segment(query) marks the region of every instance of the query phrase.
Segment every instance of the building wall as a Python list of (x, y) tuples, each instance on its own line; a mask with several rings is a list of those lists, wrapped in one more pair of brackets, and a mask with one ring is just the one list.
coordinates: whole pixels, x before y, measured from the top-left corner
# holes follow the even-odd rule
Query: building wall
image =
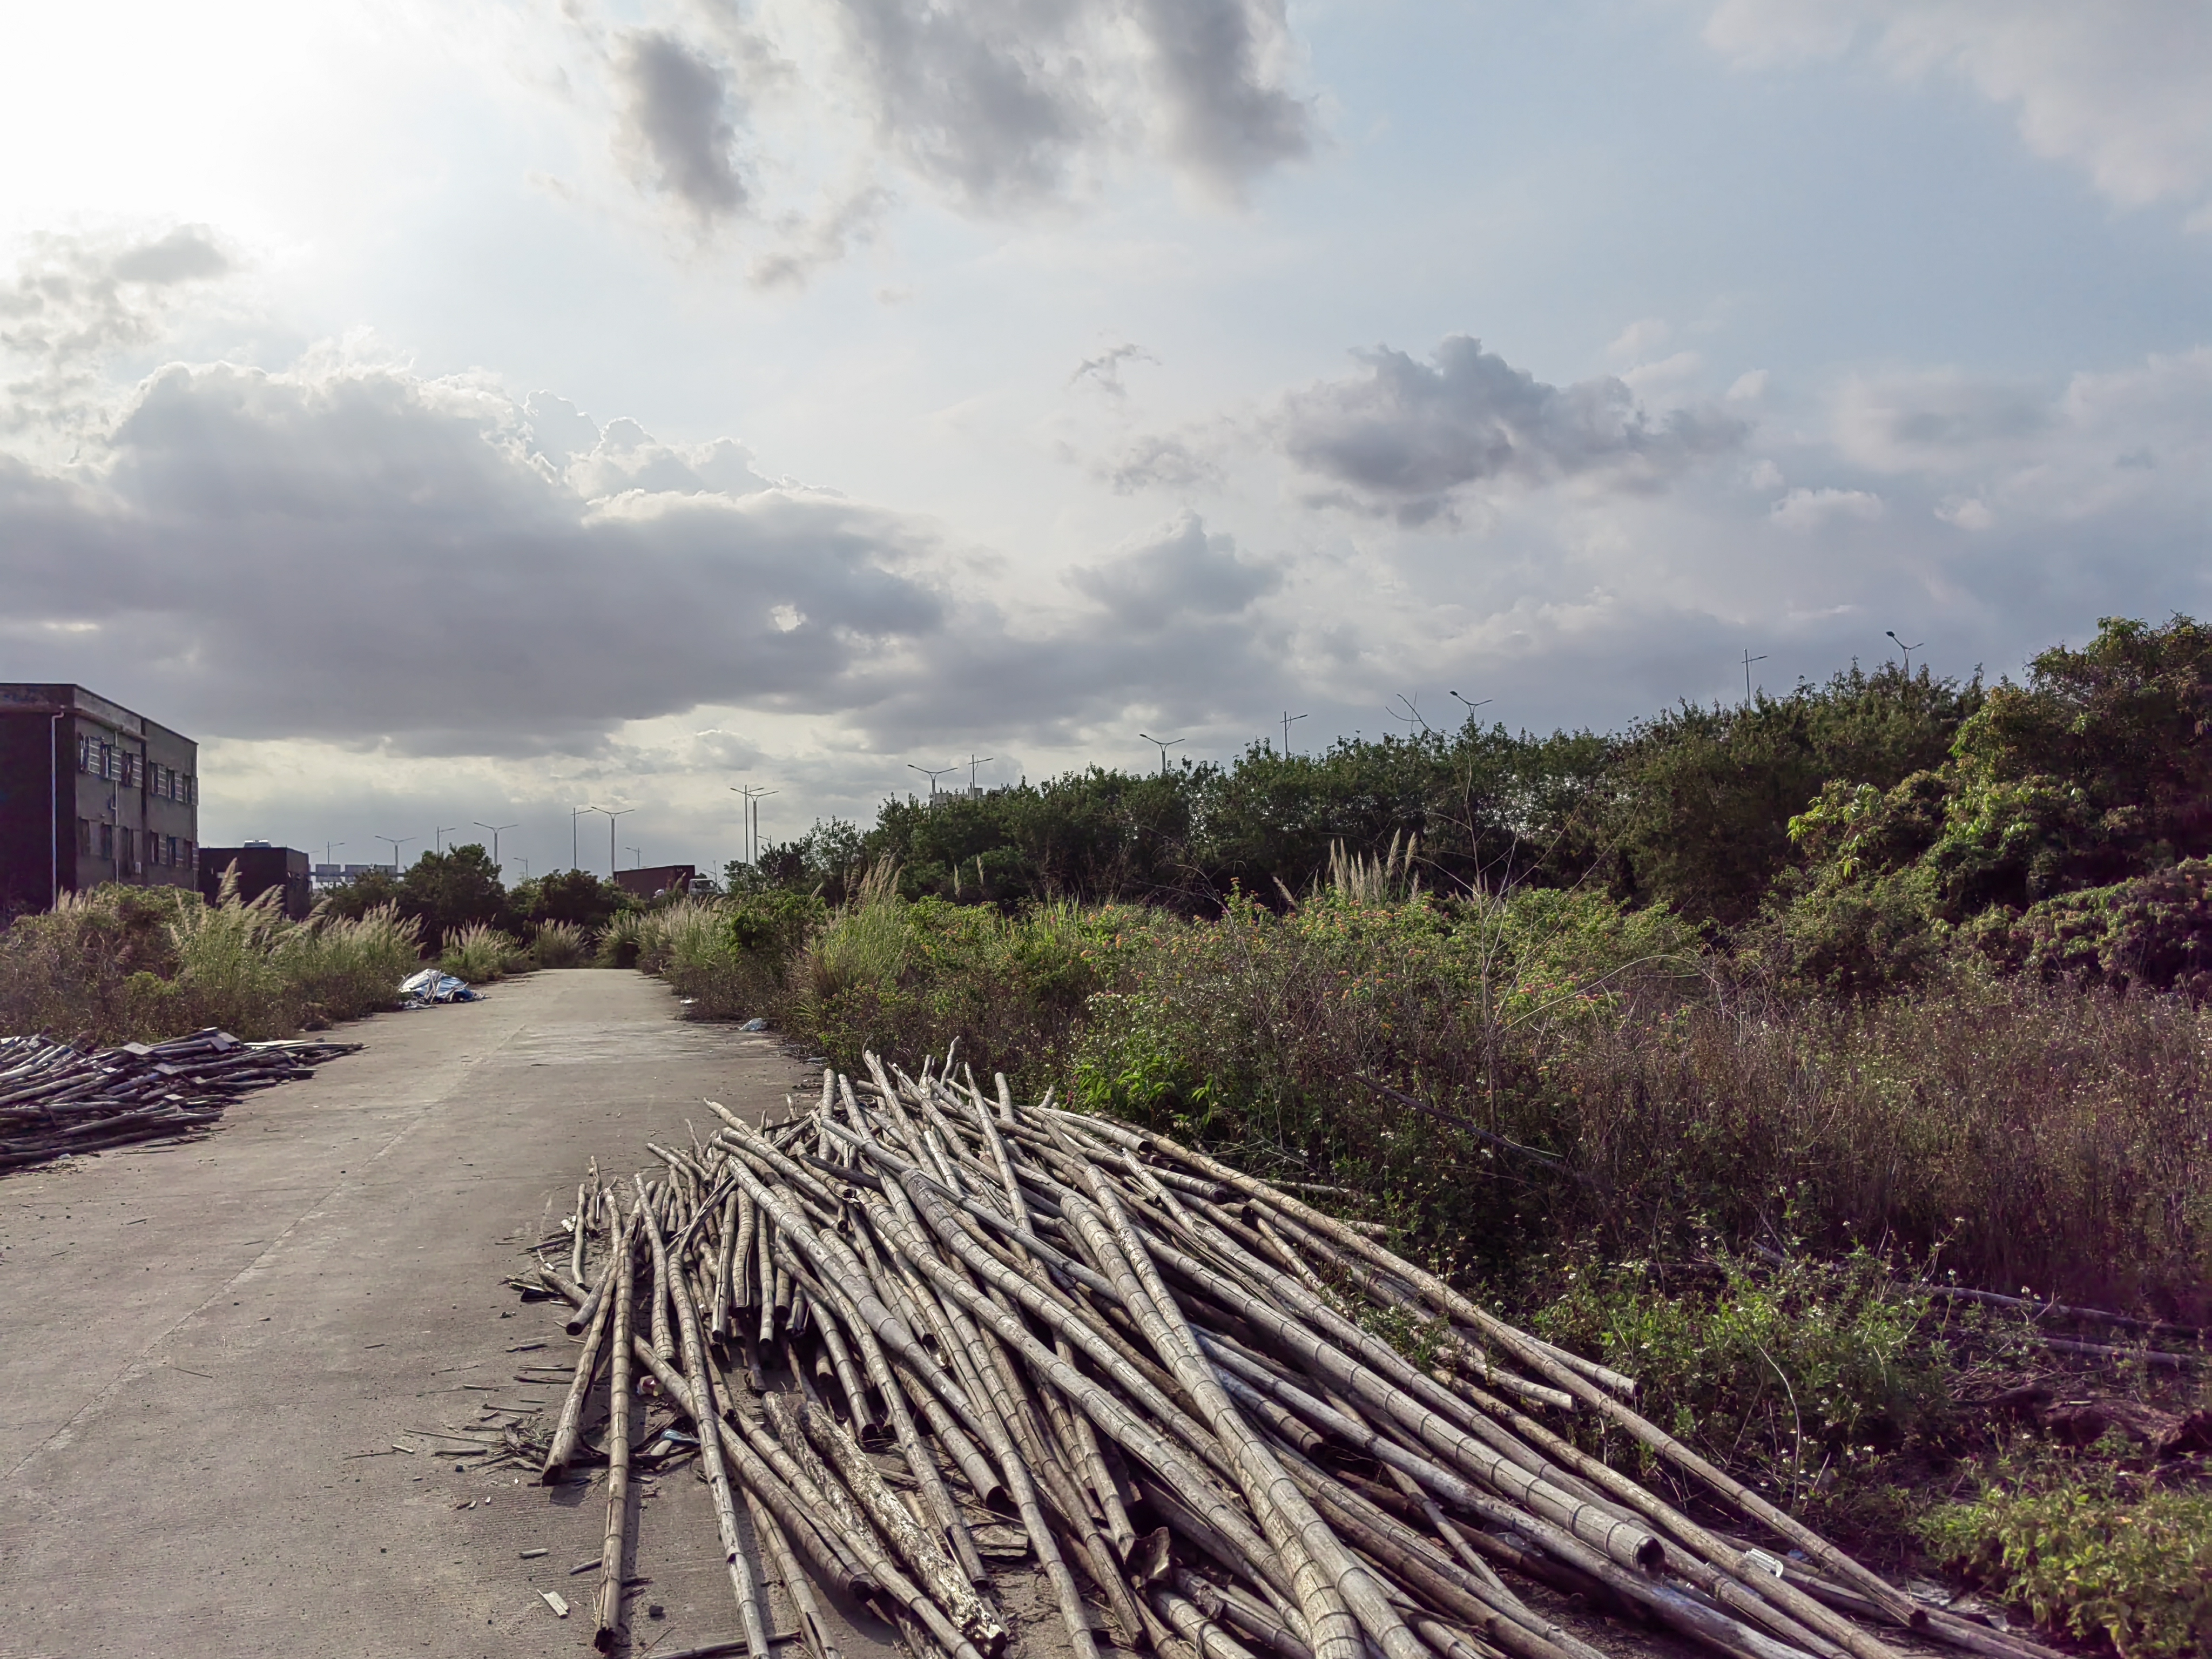
[[(13, 902), (18, 893), (44, 908), (57, 883), (62, 890), (87, 889), (105, 883), (197, 887), (198, 745), (180, 734), (75, 685), (0, 684), (0, 898)], [(18, 802), (40, 817), (44, 834), (10, 824), (9, 805)]]
[(295, 920), (306, 920), (313, 903), (309, 854), (298, 849), (265, 846), (201, 848), (198, 882), (202, 896), (212, 903), (218, 899), (223, 875), (234, 863), (239, 873), (238, 896), (242, 902), (251, 902), (272, 887), (283, 890), (283, 912)]

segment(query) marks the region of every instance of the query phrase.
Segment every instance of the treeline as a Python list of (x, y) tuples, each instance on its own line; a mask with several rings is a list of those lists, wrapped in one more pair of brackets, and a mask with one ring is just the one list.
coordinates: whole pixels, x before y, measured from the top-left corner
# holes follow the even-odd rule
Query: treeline
[(2114, 982), (2195, 981), (2212, 823), (2212, 630), (2180, 616), (2162, 625), (2108, 618), (2087, 646), (2045, 651), (2020, 684), (1859, 668), (1734, 708), (1683, 705), (1612, 735), (1580, 731), (1540, 735), (1476, 725), (1337, 744), (1306, 757), (1255, 744), (1231, 765), (1188, 764), (1154, 775), (1095, 768), (981, 795), (886, 800), (870, 829), (834, 820), (726, 872), (732, 889), (782, 888), (842, 903), (869, 869), (895, 864), (900, 895), (1014, 908), (1037, 900), (1145, 902), (1191, 915), (1217, 915), (1235, 893), (1282, 908), (1327, 882), (1334, 848), (1368, 854), (1417, 843), (1416, 867), (1432, 890), (1462, 896), (1531, 886), (1598, 890), (1633, 907), (1665, 906), (1720, 945), (1771, 959), (1832, 990), (1861, 991), (1912, 982), (1940, 953), (1968, 947), (2007, 965)]

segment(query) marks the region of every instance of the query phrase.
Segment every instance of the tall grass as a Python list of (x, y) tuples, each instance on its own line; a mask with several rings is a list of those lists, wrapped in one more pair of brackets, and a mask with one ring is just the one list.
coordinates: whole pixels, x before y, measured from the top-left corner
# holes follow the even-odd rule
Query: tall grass
[(440, 960), (441, 971), (475, 984), (493, 981), (528, 965), (528, 959), (519, 941), (505, 932), (482, 922), (472, 922), (447, 933)]
[(529, 951), (538, 967), (544, 969), (568, 969), (580, 966), (587, 951), (587, 938), (585, 929), (576, 923), (557, 921), (541, 921), (532, 937)]
[(1607, 1257), (1668, 1257), (1708, 1237), (1900, 1250), (1980, 1285), (2199, 1317), (2212, 1312), (2212, 1016), (2178, 1001), (1960, 975), (1914, 994), (1842, 1006), (1727, 977), (1667, 911), (1629, 912), (1595, 895), (1547, 890), (1449, 901), (1413, 891), (1399, 860), (1339, 861), (1336, 881), (1282, 915), (1237, 899), (1217, 919), (1191, 921), (1146, 908), (1039, 905), (1017, 914), (900, 897), (880, 870), (848, 904), (796, 933), (739, 924), (747, 901), (675, 908), (643, 924), (641, 951), (707, 1014), (768, 1013), (793, 1035), (849, 1066), (866, 1048), (910, 1056), (953, 1042), (980, 1074), (1004, 1069), (1024, 1086), (1225, 1149), (1254, 1168), (1357, 1187), (1385, 1205), (1413, 1238), (1491, 1273), (1516, 1273), (1537, 1251), (1565, 1243)]
[(0, 933), (0, 1031), (44, 1030), (104, 1042), (157, 1039), (216, 1024), (248, 1040), (276, 1036), (394, 1006), (398, 985), (418, 963), (417, 927), (388, 906), (351, 921), (319, 911), (303, 924), (284, 918), (272, 894), (243, 903), (228, 879), (215, 905), (185, 890), (104, 887), (66, 896), (52, 912), (18, 918)]

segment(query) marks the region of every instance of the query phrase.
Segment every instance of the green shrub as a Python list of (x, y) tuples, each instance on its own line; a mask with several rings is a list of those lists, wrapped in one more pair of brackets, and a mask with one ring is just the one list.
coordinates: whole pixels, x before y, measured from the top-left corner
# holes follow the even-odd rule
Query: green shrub
[[(1532, 1314), (1538, 1334), (1637, 1378), (1638, 1408), (1653, 1421), (1796, 1514), (1855, 1499), (1869, 1481), (1884, 1479), (1878, 1455), (1942, 1431), (1950, 1419), (1948, 1355), (1917, 1334), (1930, 1304), (1925, 1291), (1894, 1279), (1889, 1263), (1863, 1249), (1834, 1261), (1799, 1255), (1771, 1268), (1720, 1250), (1690, 1268), (1661, 1269), (1650, 1263), (1569, 1264), (1555, 1269), (1557, 1285)], [(1601, 1419), (1582, 1426), (1595, 1450), (1607, 1437)]]
[(1940, 1559), (1972, 1573), (2045, 1626), (2087, 1641), (2102, 1637), (2128, 1659), (2179, 1659), (2212, 1650), (2212, 1490), (2161, 1486), (2102, 1462), (2047, 1452), (2014, 1455), (1999, 1463), (1984, 1492), (1973, 1502), (1943, 1505), (1923, 1517), (1922, 1534)]
[(574, 922), (549, 921), (539, 923), (532, 937), (530, 950), (537, 966), (542, 969), (568, 969), (580, 966), (586, 952), (586, 936), (584, 929)]
[(526, 958), (520, 945), (512, 935), (481, 922), (471, 922), (447, 933), (439, 965), (442, 972), (475, 984), (495, 981), (526, 964)]
[(642, 913), (632, 909), (613, 913), (599, 936), (596, 954), (598, 963), (603, 967), (631, 968), (637, 966), (643, 942), (644, 918)]
[(284, 918), (273, 894), (241, 904), (229, 879), (213, 906), (186, 889), (108, 886), (68, 896), (50, 913), (18, 918), (0, 934), (0, 1030), (45, 1030), (105, 1043), (164, 1038), (214, 1025), (250, 1040), (276, 1036), (395, 1006), (398, 983), (418, 965), (417, 926), (388, 905), (353, 919), (321, 907), (303, 924)]

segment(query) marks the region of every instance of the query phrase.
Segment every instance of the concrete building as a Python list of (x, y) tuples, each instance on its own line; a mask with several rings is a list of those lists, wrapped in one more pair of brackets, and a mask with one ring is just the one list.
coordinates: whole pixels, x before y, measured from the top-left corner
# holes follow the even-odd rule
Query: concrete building
[(198, 887), (198, 744), (180, 734), (75, 684), (0, 684), (0, 914), (48, 909), (60, 894), (111, 883)]
[(235, 848), (202, 848), (200, 855), (199, 890), (209, 903), (216, 902), (225, 872), (235, 864), (239, 873), (238, 896), (242, 902), (250, 902), (273, 887), (283, 890), (282, 909), (295, 921), (306, 920), (313, 902), (309, 854), (297, 849), (275, 847), (266, 842), (248, 842)]

